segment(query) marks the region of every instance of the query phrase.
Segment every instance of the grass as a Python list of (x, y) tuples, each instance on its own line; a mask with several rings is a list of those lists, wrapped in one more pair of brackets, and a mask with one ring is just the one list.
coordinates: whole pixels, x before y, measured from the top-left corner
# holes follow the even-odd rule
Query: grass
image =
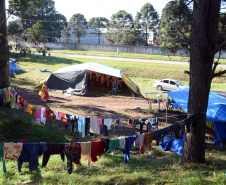
[[(55, 50), (51, 50), (50, 53), (58, 53), (71, 54), (82, 55), (99, 56), (117, 57), (124, 58), (144, 59), (157, 60), (177, 61), (188, 62), (190, 61), (190, 59), (189, 57), (181, 56), (177, 56), (159, 55), (142, 54), (136, 53), (121, 53), (121, 52), (118, 54), (115, 52), (94, 51), (87, 51), (69, 50), (61, 50), (53, 49)], [(218, 61), (222, 64), (226, 64), (226, 59), (221, 59)]]
[[(87, 167), (87, 161), (83, 160), (77, 171), (73, 171), (71, 175), (67, 174), (66, 162), (62, 162), (59, 155), (51, 156), (47, 166), (41, 169), (42, 159), (42, 155), (39, 159), (39, 169), (30, 173), (28, 167), (28, 163), (24, 163), (20, 174), (17, 169), (17, 161), (13, 159), (6, 161), (7, 173), (0, 173), (0, 184), (107, 184), (203, 184), (226, 184), (226, 178), (225, 174), (226, 166), (226, 153), (225, 149), (221, 150), (210, 144), (215, 138), (210, 138), (206, 143), (206, 164), (195, 164), (191, 163), (182, 165), (180, 162), (180, 156), (171, 152), (163, 152), (153, 141), (151, 153), (137, 156), (131, 154), (131, 160), (126, 164), (123, 162), (124, 156), (120, 153), (113, 156), (108, 153), (99, 157), (97, 162), (91, 163), (91, 167)], [(97, 135), (93, 137), (89, 136), (83, 138), (72, 133), (65, 129), (62, 122), (52, 120), (45, 125), (37, 124), (32, 116), (20, 109), (19, 110), (0, 107), (0, 142), (15, 142), (23, 140), (29, 143), (36, 142), (58, 143), (92, 141), (96, 140), (101, 136)], [(114, 67), (122, 69), (135, 82), (139, 85), (142, 93), (157, 91), (152, 86), (154, 80), (168, 77), (178, 79), (187, 85), (189, 80), (187, 76), (182, 72), (189, 67), (184, 66), (128, 62), (95, 59), (95, 61)], [(11, 79), (11, 85), (16, 88), (23, 88), (24, 90), (31, 91), (35, 90), (34, 86), (40, 81), (48, 77), (49, 73), (43, 73), (36, 71), (39, 69), (51, 69), (54, 71), (64, 66), (93, 61), (93, 59), (76, 58), (62, 57), (49, 57), (34, 56), (21, 59), (19, 64), (25, 71), (15, 74)], [(219, 82), (215, 81), (212, 85), (212, 90), (226, 90), (225, 79), (221, 78)], [(59, 103), (55, 108), (61, 108), (62, 112), (72, 106), (62, 107)], [(139, 150), (136, 146), (132, 150)], [(115, 135), (111, 138), (116, 138), (119, 136)], [(126, 122), (122, 125), (126, 127)], [(2, 163), (0, 163), (0, 168), (2, 168)]]

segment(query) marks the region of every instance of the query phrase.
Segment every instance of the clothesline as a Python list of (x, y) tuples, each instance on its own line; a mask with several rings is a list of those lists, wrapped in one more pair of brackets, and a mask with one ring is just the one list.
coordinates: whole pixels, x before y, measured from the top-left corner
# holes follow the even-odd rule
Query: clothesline
[(29, 170), (32, 171), (38, 169), (38, 157), (43, 155), (42, 167), (45, 167), (47, 164), (50, 156), (56, 154), (60, 154), (63, 161), (64, 161), (64, 154), (67, 158), (67, 165), (68, 173), (71, 174), (72, 172), (72, 161), (76, 164), (81, 164), (80, 161), (82, 159), (88, 159), (88, 164), (91, 159), (93, 163), (94, 162), (98, 161), (97, 156), (100, 156), (104, 153), (111, 151), (121, 149), (124, 155), (124, 162), (127, 163), (130, 159), (130, 149), (134, 146), (140, 147), (140, 154), (144, 154), (144, 146), (148, 146), (148, 151), (152, 150), (151, 149), (151, 144), (153, 140), (157, 140), (167, 134), (174, 132), (176, 138), (178, 137), (177, 132), (181, 129), (185, 134), (185, 124), (188, 132), (190, 131), (191, 120), (199, 117), (195, 114), (190, 117), (183, 120), (178, 123), (156, 131), (150, 132), (143, 134), (137, 134), (123, 138), (117, 139), (100, 139), (97, 141), (62, 143), (58, 144), (36, 143), (0, 143), (0, 159), (3, 160), (3, 171), (5, 174), (6, 170), (5, 161), (12, 158), (18, 159), (18, 170), (20, 173), (23, 162), (29, 162)]
[[(29, 162), (29, 170), (31, 171), (37, 169), (38, 165), (37, 164), (38, 157), (47, 152), (49, 157), (52, 154), (62, 154), (62, 153), (66, 155), (68, 160), (67, 164), (68, 168), (69, 175), (72, 171), (72, 161), (77, 164), (80, 164), (80, 160), (83, 153), (84, 156), (84, 151), (88, 152), (88, 156), (87, 158), (92, 160), (93, 162), (97, 161), (97, 156), (101, 156), (101, 154), (106, 152), (110, 150), (114, 150), (119, 149), (123, 150), (124, 158), (124, 162), (127, 163), (130, 159), (130, 150), (134, 145), (140, 147), (140, 153), (143, 154), (145, 145), (148, 146), (148, 151), (152, 150), (151, 149), (151, 144), (153, 140), (159, 141), (162, 138), (167, 134), (174, 132), (176, 139), (180, 135), (180, 131), (185, 132), (185, 126), (187, 132), (189, 132), (192, 119), (196, 119), (199, 114), (194, 114), (189, 117), (179, 122), (164, 128), (155, 131), (142, 134), (137, 134), (123, 138), (117, 139), (100, 139), (97, 141), (82, 142), (80, 143), (76, 142), (64, 144), (58, 144), (36, 143), (37, 144), (31, 143), (25, 143), (16, 147), (12, 146), (10, 147), (17, 150), (13, 154), (11, 150), (8, 154), (7, 152), (10, 144), (6, 143), (0, 146), (0, 153), (4, 160), (8, 159), (13, 157), (8, 156), (6, 157), (7, 154), (10, 155), (17, 153), (17, 155), (14, 155), (13, 158), (18, 158), (18, 170), (20, 171), (23, 162)], [(27, 154), (31, 151), (36, 151), (35, 158), (32, 160), (25, 157), (33, 155)], [(61, 146), (61, 150), (56, 153), (56, 147), (58, 147)], [(55, 153), (50, 153), (53, 149)], [(19, 143), (10, 143), (16, 145)], [(3, 170), (6, 169), (3, 164)], [(87, 145), (82, 149), (83, 145)], [(21, 152), (17, 151), (21, 148)], [(0, 96), (2, 96), (1, 92)]]
[[(101, 124), (102, 126), (106, 125), (108, 129), (104, 128), (104, 130), (106, 135), (108, 135), (107, 130), (109, 130), (113, 121), (114, 125), (114, 134), (115, 132), (115, 128), (117, 124), (117, 128), (121, 122), (122, 121), (128, 121), (128, 127), (131, 128), (130, 124), (130, 120), (134, 123), (139, 124), (143, 124), (144, 122), (148, 125), (147, 119), (115, 119), (97, 118), (90, 118), (90, 120), (84, 119), (84, 117), (76, 116), (68, 114), (58, 111), (53, 112), (50, 107), (44, 108), (42, 108), (34, 106), (30, 104), (25, 100), (21, 97), (18, 94), (13, 88), (10, 87), (0, 90), (0, 96), (3, 101), (7, 102), (11, 102), (11, 107), (14, 108), (24, 108), (25, 112), (27, 112), (34, 116), (37, 123), (41, 122), (45, 124), (45, 122), (49, 123), (49, 119), (52, 114), (53, 119), (61, 120), (62, 122), (66, 122), (65, 128), (69, 127), (68, 126), (68, 121), (71, 121), (71, 131), (73, 132), (74, 128), (74, 124), (76, 124), (76, 132), (78, 135), (78, 129), (81, 134), (82, 131), (83, 138), (85, 133), (87, 134), (86, 122), (84, 121), (88, 121), (88, 123), (92, 122), (92, 128), (90, 128), (91, 132), (99, 134), (100, 130), (98, 122), (101, 120), (105, 121), (105, 124)], [(182, 114), (181, 115), (177, 115), (167, 116), (170, 117), (181, 116)], [(80, 125), (80, 127), (78, 127), (78, 126), (78, 121)], [(156, 117), (159, 118), (165, 118), (163, 117)], [(7, 97), (7, 93), (9, 94)], [(158, 121), (157, 119), (157, 123), (158, 125)]]

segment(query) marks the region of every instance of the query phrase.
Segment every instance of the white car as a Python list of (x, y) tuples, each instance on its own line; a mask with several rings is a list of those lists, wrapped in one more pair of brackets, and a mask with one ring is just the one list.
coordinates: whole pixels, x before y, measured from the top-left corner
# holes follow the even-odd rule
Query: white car
[(180, 82), (176, 80), (170, 79), (163, 79), (159, 81), (154, 81), (153, 86), (154, 87), (156, 87), (158, 91), (159, 90), (174, 91), (174, 90), (183, 89), (189, 88), (189, 87), (184, 85)]

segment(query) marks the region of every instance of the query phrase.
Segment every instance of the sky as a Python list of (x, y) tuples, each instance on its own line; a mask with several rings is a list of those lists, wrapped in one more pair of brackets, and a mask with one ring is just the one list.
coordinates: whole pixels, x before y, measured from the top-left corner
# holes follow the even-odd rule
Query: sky
[[(170, 0), (52, 0), (55, 1), (55, 7), (58, 12), (64, 15), (67, 19), (68, 22), (70, 18), (71, 18), (73, 14), (80, 13), (84, 15), (87, 21), (88, 21), (93, 17), (104, 17), (110, 20), (112, 14), (116, 14), (119, 10), (124, 10), (128, 13), (132, 14), (132, 15), (135, 20), (136, 13), (139, 12), (144, 4), (148, 3), (152, 4), (154, 8), (158, 13), (160, 16), (162, 12), (162, 10), (165, 6)], [(8, 6), (8, 0), (6, 0), (6, 9)], [(15, 19), (12, 17), (8, 20)]]
[(84, 15), (87, 21), (88, 21), (93, 17), (104, 17), (110, 20), (111, 16), (116, 13), (120, 10), (124, 10), (128, 13), (132, 14), (134, 19), (135, 19), (136, 13), (139, 12), (144, 4), (148, 3), (152, 4), (154, 8), (155, 8), (159, 15), (161, 15), (163, 9), (169, 0), (54, 0), (55, 2), (55, 7), (58, 12), (64, 15), (67, 19), (68, 22), (74, 13), (80, 13)]

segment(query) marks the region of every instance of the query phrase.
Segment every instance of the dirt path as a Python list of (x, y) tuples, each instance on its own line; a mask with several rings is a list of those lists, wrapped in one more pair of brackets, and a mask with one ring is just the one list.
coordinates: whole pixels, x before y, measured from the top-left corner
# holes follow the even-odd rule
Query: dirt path
[[(147, 100), (143, 98), (116, 97), (108, 97), (110, 96), (102, 97), (95, 97), (77, 96), (73, 96), (67, 97), (62, 94), (54, 94), (50, 92), (50, 99), (46, 102), (42, 100), (38, 94), (38, 91), (26, 91), (19, 89), (17, 91), (19, 95), (25, 99), (29, 103), (33, 105), (40, 105), (44, 107), (48, 106), (54, 110), (58, 109), (67, 113), (87, 117), (110, 118), (116, 119), (121, 118), (139, 118), (146, 119), (152, 117), (159, 117), (161, 122), (166, 122), (166, 111), (160, 112), (156, 111), (156, 113), (150, 113)], [(182, 118), (177, 116), (171, 117), (173, 115), (177, 115), (180, 113), (174, 112), (168, 112), (167, 117), (168, 115), (167, 122), (172, 123), (177, 121)], [(158, 104), (155, 104), (156, 108), (158, 107)], [(160, 106), (163, 107), (163, 105)]]

